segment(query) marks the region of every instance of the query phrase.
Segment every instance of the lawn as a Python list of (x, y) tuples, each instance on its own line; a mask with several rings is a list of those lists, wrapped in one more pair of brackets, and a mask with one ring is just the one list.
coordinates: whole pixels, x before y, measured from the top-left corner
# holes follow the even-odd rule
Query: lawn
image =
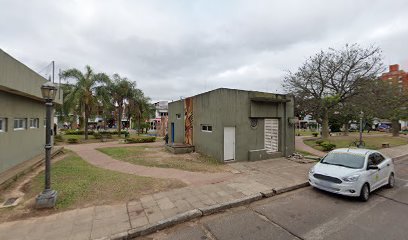
[[(394, 137), (387, 135), (367, 135), (362, 138), (365, 143), (365, 148), (372, 149), (382, 149), (382, 143), (389, 143), (391, 148), (392, 147), (408, 144), (408, 139), (403, 137)], [(350, 136), (337, 136), (329, 137), (329, 142), (335, 144), (336, 144), (336, 148), (346, 148), (350, 146), (353, 141), (358, 141), (358, 136), (354, 134)], [(304, 143), (318, 150), (323, 150), (315, 141), (319, 139), (311, 139), (309, 140), (305, 140)]]
[(300, 154), (304, 156), (314, 156), (314, 155), (306, 151), (301, 150), (299, 149), (295, 149), (295, 152)]
[(302, 130), (296, 129), (295, 132), (296, 136), (310, 136), (314, 135), (312, 133), (316, 131), (306, 130)]
[(226, 166), (215, 159), (211, 157), (199, 154), (200, 153), (178, 154), (176, 155), (168, 152), (161, 146), (132, 146), (130, 147), (121, 147), (99, 148), (98, 150), (118, 160), (125, 161), (134, 164), (152, 167), (169, 168), (174, 168), (188, 171), (199, 172), (219, 172), (225, 170)]
[[(56, 209), (69, 209), (97, 205), (108, 204), (116, 202), (125, 202), (132, 199), (138, 198), (142, 195), (169, 189), (182, 187), (186, 184), (176, 180), (166, 180), (121, 173), (99, 168), (89, 164), (73, 153), (68, 151), (67, 157), (53, 164), (51, 177), (52, 183), (52, 188), (59, 192), (56, 205)], [(44, 172), (40, 172), (25, 188), (26, 194), (25, 199), (34, 198), (38, 193), (42, 191), (44, 182)]]

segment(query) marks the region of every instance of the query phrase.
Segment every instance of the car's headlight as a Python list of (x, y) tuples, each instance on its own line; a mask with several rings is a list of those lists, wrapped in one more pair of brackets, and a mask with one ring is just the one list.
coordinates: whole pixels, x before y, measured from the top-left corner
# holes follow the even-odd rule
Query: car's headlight
[(342, 180), (346, 182), (354, 182), (358, 180), (360, 175), (350, 175), (352, 176), (343, 177)]
[(313, 174), (315, 171), (314, 172), (314, 167), (313, 167), (309, 170), (309, 174)]

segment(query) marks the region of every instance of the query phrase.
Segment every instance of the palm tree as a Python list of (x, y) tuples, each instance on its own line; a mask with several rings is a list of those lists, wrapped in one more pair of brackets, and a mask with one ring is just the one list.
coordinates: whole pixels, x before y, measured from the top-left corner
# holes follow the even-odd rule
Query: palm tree
[(118, 106), (117, 123), (118, 121), (118, 133), (119, 137), (121, 136), (122, 122), (123, 107), (125, 103), (125, 101), (129, 102), (129, 99), (132, 98), (133, 93), (135, 88), (135, 83), (130, 81), (126, 78), (122, 78), (119, 74), (114, 74), (113, 77), (113, 81), (110, 85), (109, 87), (112, 99), (113, 99), (113, 104)]
[(66, 96), (66, 102), (77, 106), (80, 110), (81, 114), (84, 118), (84, 122), (81, 126), (85, 131), (85, 139), (88, 139), (88, 121), (90, 116), (92, 112), (98, 104), (97, 95), (99, 91), (100, 87), (106, 85), (110, 83), (110, 79), (106, 74), (102, 73), (94, 73), (90, 66), (87, 65), (85, 68), (85, 72), (83, 73), (77, 69), (74, 68), (66, 70), (61, 73), (61, 77), (65, 79), (71, 79), (75, 80), (72, 91)]

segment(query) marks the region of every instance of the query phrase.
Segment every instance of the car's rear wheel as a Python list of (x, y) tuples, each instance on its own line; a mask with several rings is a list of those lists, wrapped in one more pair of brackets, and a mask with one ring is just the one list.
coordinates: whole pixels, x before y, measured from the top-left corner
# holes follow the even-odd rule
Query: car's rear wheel
[(364, 184), (360, 192), (360, 200), (365, 202), (368, 201), (370, 193), (369, 187), (367, 183), (365, 184)]
[(395, 178), (393, 173), (391, 173), (388, 180), (388, 184), (387, 187), (389, 188), (393, 188), (395, 185)]

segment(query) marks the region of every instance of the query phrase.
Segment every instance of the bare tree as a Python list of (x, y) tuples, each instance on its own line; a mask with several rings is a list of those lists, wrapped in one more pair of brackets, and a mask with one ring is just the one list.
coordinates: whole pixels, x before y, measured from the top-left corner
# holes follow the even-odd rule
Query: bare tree
[(294, 94), (297, 102), (297, 106), (304, 109), (315, 117), (322, 125), (322, 138), (328, 138), (329, 134), (329, 128), (328, 123), (330, 111), (339, 104), (345, 102), (352, 97), (364, 94), (364, 87), (375, 79), (379, 73), (384, 70), (382, 62), (381, 50), (377, 47), (373, 46), (366, 48), (361, 48), (358, 44), (347, 45), (341, 49), (330, 49), (326, 51), (321, 51), (315, 55), (307, 59), (303, 65), (295, 72), (289, 72), (285, 77), (283, 85), (286, 92)]

